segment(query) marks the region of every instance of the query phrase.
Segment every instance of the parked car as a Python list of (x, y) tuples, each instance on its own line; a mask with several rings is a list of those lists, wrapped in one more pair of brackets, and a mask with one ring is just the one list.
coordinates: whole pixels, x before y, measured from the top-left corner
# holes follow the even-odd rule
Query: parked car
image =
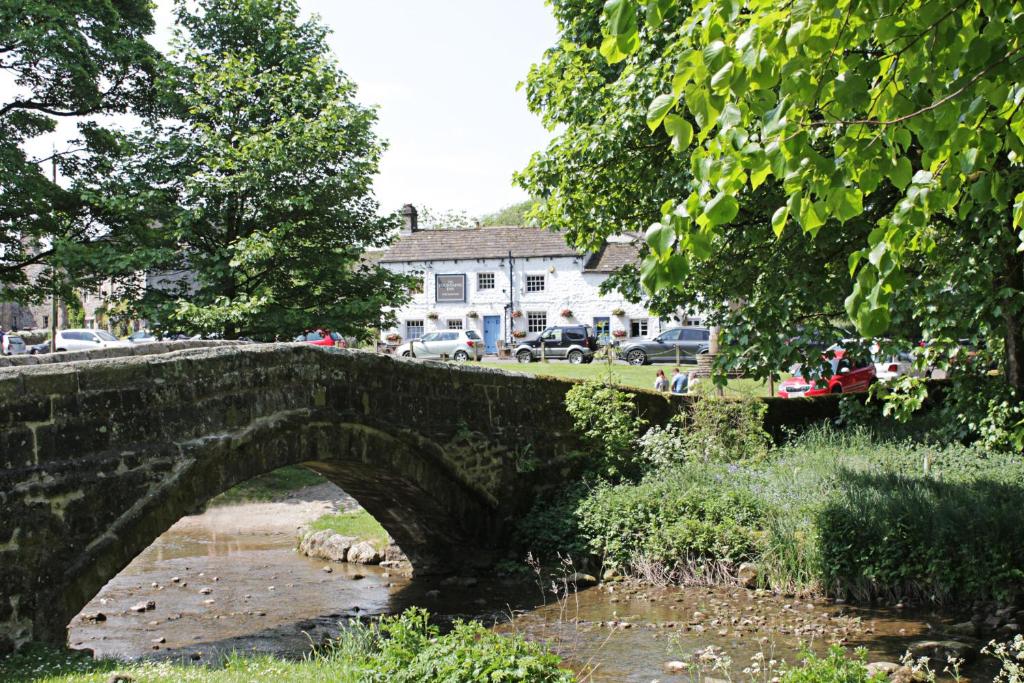
[(517, 344), (514, 354), (518, 362), (527, 363), (542, 359), (542, 346), (544, 359), (564, 359), (573, 364), (590, 363), (599, 347), (596, 335), (593, 328), (587, 325), (551, 326), (538, 334), (528, 335)]
[(405, 357), (428, 358), (437, 358), (446, 357), (458, 361), (465, 361), (482, 356), (484, 352), (484, 342), (475, 330), (448, 330), (428, 333), (417, 339), (411, 340), (402, 346), (401, 356)]
[(805, 369), (797, 365), (793, 370), (794, 376), (782, 382), (777, 395), (783, 398), (814, 396), (839, 393), (855, 393), (867, 391), (869, 387), (876, 379), (876, 371), (873, 363), (852, 357), (846, 358), (845, 351), (834, 351), (834, 357), (826, 360), (831, 367), (832, 377), (819, 379), (804, 376)]
[(127, 337), (129, 342), (134, 343), (147, 343), (159, 341), (159, 339), (151, 330), (138, 330)]
[(632, 365), (642, 365), (659, 362), (672, 363), (677, 362), (676, 350), (678, 349), (678, 361), (695, 363), (698, 355), (707, 353), (709, 349), (710, 333), (709, 329), (704, 327), (679, 327), (669, 329), (651, 339), (627, 341), (620, 345), (619, 356)]
[(50, 353), (50, 341), (45, 341), (29, 346), (28, 349), (29, 354), (33, 355), (46, 354)]
[(305, 342), (313, 345), (320, 346), (346, 348), (348, 347), (348, 342), (339, 332), (322, 329), (314, 329), (297, 336), (294, 340), (296, 342)]
[(56, 332), (56, 348), (57, 352), (70, 351), (82, 351), (106, 348), (113, 348), (129, 346), (131, 342), (124, 340), (120, 340), (104, 330), (96, 329), (67, 329)]
[(0, 337), (0, 354), (5, 356), (26, 354), (28, 351), (24, 340), (18, 335), (12, 332), (5, 332)]

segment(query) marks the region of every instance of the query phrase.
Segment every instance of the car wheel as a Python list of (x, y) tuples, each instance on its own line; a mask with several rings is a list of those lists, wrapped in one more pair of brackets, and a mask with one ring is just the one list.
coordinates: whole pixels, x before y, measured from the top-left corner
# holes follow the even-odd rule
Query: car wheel
[(635, 349), (628, 352), (625, 358), (630, 365), (643, 365), (647, 363), (647, 357), (644, 351), (639, 349)]
[(460, 362), (464, 362), (469, 360), (469, 356), (467, 352), (462, 350), (460, 350), (455, 352), (453, 356), (454, 360)]
[(532, 353), (528, 350), (524, 350), (517, 353), (516, 359), (520, 363), (529, 363), (533, 361)]
[(406, 351), (401, 352), (401, 356), (407, 358), (411, 357), (411, 355), (410, 351), (406, 350)]
[(834, 394), (840, 394), (844, 392), (842, 392), (842, 388), (840, 385), (836, 385), (831, 389), (831, 393)]
[(583, 353), (578, 350), (573, 350), (568, 353), (567, 358), (570, 364), (582, 364), (583, 360)]

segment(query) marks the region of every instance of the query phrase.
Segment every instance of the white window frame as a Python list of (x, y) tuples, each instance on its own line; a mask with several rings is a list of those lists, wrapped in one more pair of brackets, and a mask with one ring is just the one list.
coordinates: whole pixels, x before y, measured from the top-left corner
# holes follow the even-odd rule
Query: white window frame
[(527, 328), (527, 332), (532, 333), (537, 333), (541, 332), (548, 327), (546, 311), (530, 311), (526, 313)]
[[(541, 273), (539, 274), (526, 274), (525, 279), (525, 293), (538, 293), (546, 291), (546, 278), (545, 274)], [(536, 284), (539, 278), (539, 288)]]
[(496, 276), (494, 272), (477, 272), (477, 291), (492, 290), (496, 288)]
[(464, 324), (462, 319), (446, 319), (446, 330), (456, 331), (460, 331), (464, 329)]
[(638, 318), (630, 320), (630, 337), (648, 337), (650, 328), (648, 318)]
[[(412, 339), (422, 337), (425, 333), (425, 319), (413, 319), (404, 321), (406, 335), (407, 339)], [(419, 333), (415, 334), (409, 330), (419, 328)]]

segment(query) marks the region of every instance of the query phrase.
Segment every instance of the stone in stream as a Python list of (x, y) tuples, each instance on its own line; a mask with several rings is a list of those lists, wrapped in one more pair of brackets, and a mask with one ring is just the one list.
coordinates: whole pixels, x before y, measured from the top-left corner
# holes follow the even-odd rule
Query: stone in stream
[(323, 530), (306, 534), (300, 542), (299, 550), (307, 556), (337, 562), (343, 562), (348, 561), (348, 555), (352, 546), (358, 543), (358, 539), (354, 537), (344, 536), (329, 530)]
[(873, 662), (866, 665), (867, 674), (869, 678), (877, 677), (878, 674), (882, 674), (888, 677), (902, 667), (899, 663), (880, 661), (878, 662)]
[(106, 615), (102, 612), (96, 612), (94, 613), (87, 613), (82, 615), (82, 620), (88, 622), (97, 623), (101, 622), (105, 622), (107, 619)]
[(383, 559), (380, 552), (369, 541), (360, 541), (351, 546), (348, 551), (347, 558), (347, 562), (371, 565), (372, 564), (379, 564)]
[(972, 660), (978, 649), (973, 645), (965, 642), (954, 640), (944, 640), (942, 641), (919, 641), (910, 645), (909, 652), (916, 659), (926, 657), (938, 663), (944, 664), (951, 658), (957, 658), (966, 661)]
[(203, 587), (205, 588), (200, 589), (199, 593), (205, 595), (207, 595), (212, 593), (212, 588), (207, 587)]
[(754, 563), (748, 562), (744, 562), (739, 567), (737, 571), (737, 580), (741, 586), (752, 589), (757, 587), (758, 577), (758, 568)]
[(687, 671), (690, 668), (686, 662), (678, 660), (672, 660), (664, 663), (663, 667), (667, 672), (676, 673)]
[(130, 611), (141, 613), (155, 609), (156, 605), (155, 601), (144, 601), (146, 602), (141, 602), (134, 605), (130, 608)]

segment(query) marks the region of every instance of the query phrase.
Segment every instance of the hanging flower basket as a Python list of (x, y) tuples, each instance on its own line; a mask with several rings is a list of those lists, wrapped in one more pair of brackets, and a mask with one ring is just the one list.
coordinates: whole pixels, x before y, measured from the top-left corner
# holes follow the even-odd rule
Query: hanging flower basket
[(573, 316), (571, 309), (566, 308), (561, 310), (561, 317), (566, 318), (572, 318)]
[(623, 316), (626, 314), (625, 313), (624, 309), (620, 308), (616, 308), (611, 311), (612, 315), (617, 316)]
[(511, 313), (511, 317), (515, 319), (516, 318), (522, 318), (524, 313), (520, 310), (516, 310)]
[(436, 320), (439, 318), (439, 314), (436, 312), (432, 311), (427, 313), (426, 317), (431, 320)]
[(525, 337), (527, 333), (525, 331), (521, 330), (516, 330), (512, 332), (512, 336), (515, 338), (520, 339)]
[(400, 334), (395, 333), (391, 333), (386, 335), (385, 339), (389, 342), (395, 344), (399, 343), (403, 340)]
[(612, 332), (612, 334), (614, 337), (619, 339), (627, 337), (627, 332), (622, 329), (617, 329)]
[(472, 310), (466, 313), (466, 317), (469, 318), (474, 319), (479, 317), (478, 313), (474, 310)]

